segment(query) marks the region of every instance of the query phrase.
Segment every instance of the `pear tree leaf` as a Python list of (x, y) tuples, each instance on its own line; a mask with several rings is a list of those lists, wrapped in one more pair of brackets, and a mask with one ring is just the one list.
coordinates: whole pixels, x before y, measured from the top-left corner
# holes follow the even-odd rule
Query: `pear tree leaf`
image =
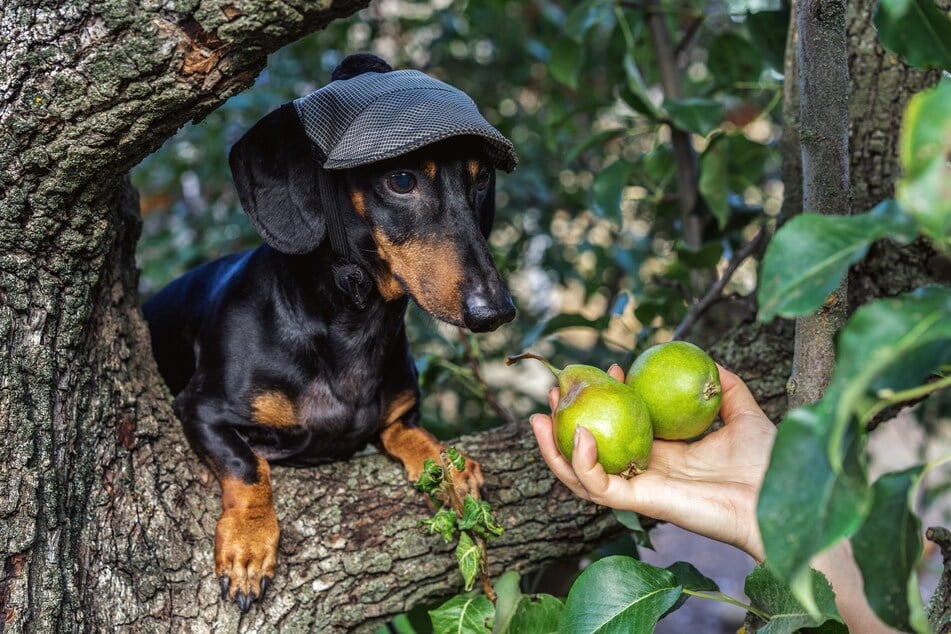
[[(675, 576), (677, 583), (685, 589), (700, 592), (719, 592), (719, 586), (714, 580), (707, 577), (700, 572), (696, 567), (689, 563), (684, 561), (678, 561), (665, 568)], [(688, 598), (688, 594), (681, 594), (674, 605), (667, 611), (669, 613), (679, 609)]]
[(466, 496), (463, 503), (463, 516), (459, 523), (459, 530), (471, 530), (488, 539), (502, 535), (504, 529), (498, 525), (493, 516), (488, 502), (475, 499), (471, 494)]
[(821, 573), (809, 569), (808, 576), (819, 614), (811, 614), (795, 597), (789, 588), (767, 568), (761, 565), (756, 567), (746, 578), (744, 589), (753, 606), (770, 615), (770, 620), (761, 628), (757, 630), (758, 634), (791, 634), (803, 628), (820, 628), (819, 632), (848, 634), (848, 630), (843, 623), (835, 605), (835, 596), (826, 578)]
[(611, 509), (616, 519), (624, 526), (633, 532), (636, 543), (638, 547), (643, 547), (654, 550), (654, 548), (651, 542), (649, 532), (641, 526), (640, 518), (634, 511)]
[(746, 13), (746, 21), (751, 39), (769, 66), (780, 73), (784, 73), (785, 49), (786, 34), (789, 24), (790, 14), (788, 9), (769, 10)]
[(503, 574), (495, 584), (494, 589), (497, 595), (495, 607), (495, 622), (491, 634), (557, 634), (558, 621), (563, 607), (562, 601), (550, 595), (545, 594), (533, 595), (524, 595), (519, 588), (519, 576), (517, 572), (510, 571)]
[(909, 101), (902, 125), (899, 154), (904, 173), (896, 185), (896, 198), (903, 208), (917, 223), (922, 233), (931, 239), (939, 249), (947, 250), (951, 245), (951, 167), (947, 159), (951, 152), (951, 81), (945, 77), (936, 87), (916, 95)]
[(708, 49), (707, 66), (710, 74), (718, 87), (731, 88), (736, 84), (758, 81), (763, 65), (763, 59), (753, 44), (743, 36), (733, 31), (724, 31), (715, 37)]
[(465, 582), (465, 588), (466, 592), (471, 590), (480, 571), (481, 567), (481, 551), (467, 532), (460, 532), (459, 539), (455, 552), (455, 556), (461, 573)]
[(936, 7), (934, 0), (881, 0), (877, 5), (873, 21), (883, 45), (888, 49), (901, 56), (910, 64), (916, 67), (942, 69), (951, 72), (951, 18)]
[(492, 625), (494, 617), (494, 608), (491, 602), (482, 594), (474, 595), (458, 595), (452, 598), (437, 608), (429, 611), (429, 615), (435, 632), (456, 632), (460, 634), (487, 634), (492, 631)]
[(462, 472), (465, 470), (465, 466), (466, 460), (458, 450), (453, 447), (446, 448), (446, 454), (447, 460), (457, 471)]
[(727, 147), (720, 137), (710, 144), (699, 160), (700, 174), (698, 186), (700, 192), (721, 229), (725, 226), (729, 216), (728, 196), (729, 192), (728, 179), (728, 164)]
[(577, 579), (569, 592), (557, 631), (567, 634), (599, 632), (607, 633), (652, 632), (657, 621), (677, 600), (682, 590), (671, 572), (628, 557), (612, 556), (600, 560), (589, 566)]
[(598, 172), (594, 177), (593, 189), (595, 208), (599, 215), (616, 219), (620, 219), (620, 213), (623, 190), (628, 186), (634, 170), (634, 165), (628, 161), (621, 159), (612, 163)]
[(414, 485), (419, 490), (425, 493), (433, 493), (441, 484), (444, 479), (444, 472), (441, 466), (432, 459), (425, 459), (422, 472)]
[(889, 200), (882, 203), (870, 212), (851, 216), (830, 216), (808, 213), (794, 217), (775, 234), (768, 247), (762, 264), (758, 296), (760, 321), (767, 322), (776, 316), (791, 317), (809, 313), (820, 307), (831, 292), (839, 285), (849, 266), (864, 257), (870, 244), (878, 239), (886, 237), (903, 240), (912, 240), (917, 232), (908, 218), (894, 202)]
[(613, 26), (614, 22), (613, 2), (606, 0), (587, 0), (578, 4), (571, 10), (566, 18), (563, 29), (575, 42), (581, 44), (590, 30), (600, 25), (606, 27)]
[[(879, 397), (916, 386), (951, 360), (951, 289), (940, 286), (927, 286), (893, 298), (877, 300), (859, 308), (846, 324), (838, 338), (836, 365), (827, 393), (842, 394), (836, 403), (834, 434), (841, 436), (853, 417), (861, 419)], [(837, 443), (831, 443), (830, 459), (835, 460)]]
[(907, 470), (883, 475), (872, 486), (873, 501), (868, 518), (851, 540), (853, 554), (863, 576), (865, 593), (873, 610), (886, 623), (900, 630), (925, 633), (929, 631), (918, 586), (916, 570), (923, 554), (923, 544), (920, 521), (912, 511), (914, 494), (920, 480), (924, 466), (917, 466)]
[(535, 595), (523, 595), (510, 622), (508, 633), (513, 634), (560, 634), (559, 621), (565, 605), (560, 599), (548, 594), (537, 594)]
[(440, 509), (434, 514), (432, 518), (420, 520), (419, 525), (422, 528), (429, 534), (440, 535), (446, 543), (451, 542), (457, 529), (457, 515), (454, 510), (445, 507)]
[(666, 111), (672, 124), (678, 129), (694, 133), (702, 136), (706, 136), (721, 124), (724, 109), (722, 104), (712, 99), (695, 97), (676, 100), (668, 100), (664, 102), (663, 107)]
[(503, 634), (509, 632), (511, 620), (523, 595), (520, 588), (520, 574), (515, 571), (507, 571), (500, 576), (492, 588), (496, 592), (495, 617), (492, 634)]
[(578, 78), (584, 62), (584, 49), (578, 42), (571, 38), (563, 37), (551, 47), (551, 55), (548, 66), (550, 72), (553, 78), (574, 91), (578, 88)]
[(626, 51), (623, 61), (623, 67), (627, 81), (622, 95), (631, 107), (654, 120), (659, 120), (663, 119), (663, 113), (653, 104), (648, 93), (647, 84), (638, 68), (637, 63), (631, 51)]
[(837, 470), (828, 456), (832, 430), (831, 417), (835, 401), (823, 399), (819, 403), (793, 410), (780, 423), (759, 499), (757, 513), (767, 560), (773, 573), (792, 588), (797, 600), (814, 614), (815, 604), (808, 579), (809, 561), (815, 555), (855, 532), (863, 521), (869, 502), (869, 497), (860, 444), (854, 438), (847, 445), (847, 451)]

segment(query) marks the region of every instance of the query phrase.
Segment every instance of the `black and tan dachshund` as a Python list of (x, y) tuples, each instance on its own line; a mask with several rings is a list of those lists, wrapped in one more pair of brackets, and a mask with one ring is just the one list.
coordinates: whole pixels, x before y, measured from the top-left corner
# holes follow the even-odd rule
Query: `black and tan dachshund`
[[(191, 445), (213, 472), (221, 486), (223, 507), (215, 535), (215, 565), (222, 593), (246, 612), (274, 578), (279, 533), (268, 472), (272, 464), (306, 466), (347, 458), (370, 443), (403, 464), (410, 480), (416, 480), (426, 458), (437, 459), (442, 445), (419, 425), (419, 387), (403, 321), (409, 298), (437, 319), (478, 332), (493, 330), (514, 317), (515, 309), (485, 243), (494, 218), (494, 168), (478, 139), (457, 135), (384, 161), (335, 172), (332, 183), (343, 209), (340, 218), (352, 258), (373, 282), (358, 301), (330, 275), (337, 257), (325, 236), (326, 226), (317, 170), (312, 147), (293, 104), (286, 104), (259, 121), (233, 148), (229, 157), (239, 196), (267, 241), (291, 246), (283, 251), (266, 245), (205, 264), (168, 285), (144, 305), (158, 367), (175, 397), (175, 408)], [(478, 464), (472, 461), (463, 488), (477, 495), (483, 479)], [(334, 74), (336, 80), (359, 74), (364, 60), (345, 60)], [(301, 226), (299, 210), (312, 214)]]

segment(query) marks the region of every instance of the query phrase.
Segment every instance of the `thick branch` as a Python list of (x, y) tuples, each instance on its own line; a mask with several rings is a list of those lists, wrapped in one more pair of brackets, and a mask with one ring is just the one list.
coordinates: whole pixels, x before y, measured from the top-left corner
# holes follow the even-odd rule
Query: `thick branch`
[[(800, 140), (802, 148), (802, 202), (804, 210), (833, 215), (848, 215), (850, 211), (848, 75), (844, 0), (807, 0), (797, 4), (796, 15), (798, 34), (798, 74), (800, 109)], [(847, 316), (846, 282), (829, 297), (824, 307), (814, 314), (797, 320), (793, 371), (789, 393), (790, 407), (818, 401), (830, 381), (834, 365), (834, 336), (841, 328)]]

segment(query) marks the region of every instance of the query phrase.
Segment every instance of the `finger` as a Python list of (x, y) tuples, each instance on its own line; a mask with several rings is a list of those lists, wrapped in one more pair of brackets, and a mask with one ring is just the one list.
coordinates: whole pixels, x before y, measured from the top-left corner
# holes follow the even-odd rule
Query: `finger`
[(753, 416), (763, 418), (767, 418), (757, 403), (748, 387), (740, 377), (718, 364), (722, 391), (722, 403), (720, 411), (720, 416), (724, 423), (728, 425), (746, 416)]
[(613, 378), (623, 383), (625, 380), (624, 372), (618, 364), (612, 364), (608, 370), (608, 374)]
[(575, 495), (587, 499), (586, 493), (580, 483), (572, 467), (561, 453), (555, 442), (551, 419), (547, 416), (540, 414), (531, 415), (530, 422), (543, 459), (556, 477), (570, 489)]
[(595, 439), (588, 429), (580, 426), (576, 428), (572, 461), (572, 466), (575, 474), (581, 485), (588, 494), (589, 499), (602, 503), (609, 488), (610, 478), (598, 462), (597, 445)]
[(559, 400), (559, 389), (556, 387), (552, 387), (549, 391), (548, 396), (550, 407), (553, 413), (557, 407)]

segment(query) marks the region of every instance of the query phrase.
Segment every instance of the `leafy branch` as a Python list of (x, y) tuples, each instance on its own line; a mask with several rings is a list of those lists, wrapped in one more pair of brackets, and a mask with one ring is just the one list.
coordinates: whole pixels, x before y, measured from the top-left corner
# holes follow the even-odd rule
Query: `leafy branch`
[(489, 503), (477, 499), (470, 494), (461, 500), (454, 483), (454, 474), (463, 473), (466, 467), (466, 458), (451, 446), (440, 454), (440, 465), (431, 459), (425, 461), (423, 471), (414, 486), (429, 496), (436, 509), (433, 517), (419, 521), (420, 527), (430, 534), (440, 535), (448, 544), (459, 534), (455, 555), (468, 592), (474, 585), (477, 575), (481, 578), (483, 592), (490, 601), (495, 602), (495, 594), (487, 573), (487, 541), (503, 534), (503, 528), (494, 520)]

